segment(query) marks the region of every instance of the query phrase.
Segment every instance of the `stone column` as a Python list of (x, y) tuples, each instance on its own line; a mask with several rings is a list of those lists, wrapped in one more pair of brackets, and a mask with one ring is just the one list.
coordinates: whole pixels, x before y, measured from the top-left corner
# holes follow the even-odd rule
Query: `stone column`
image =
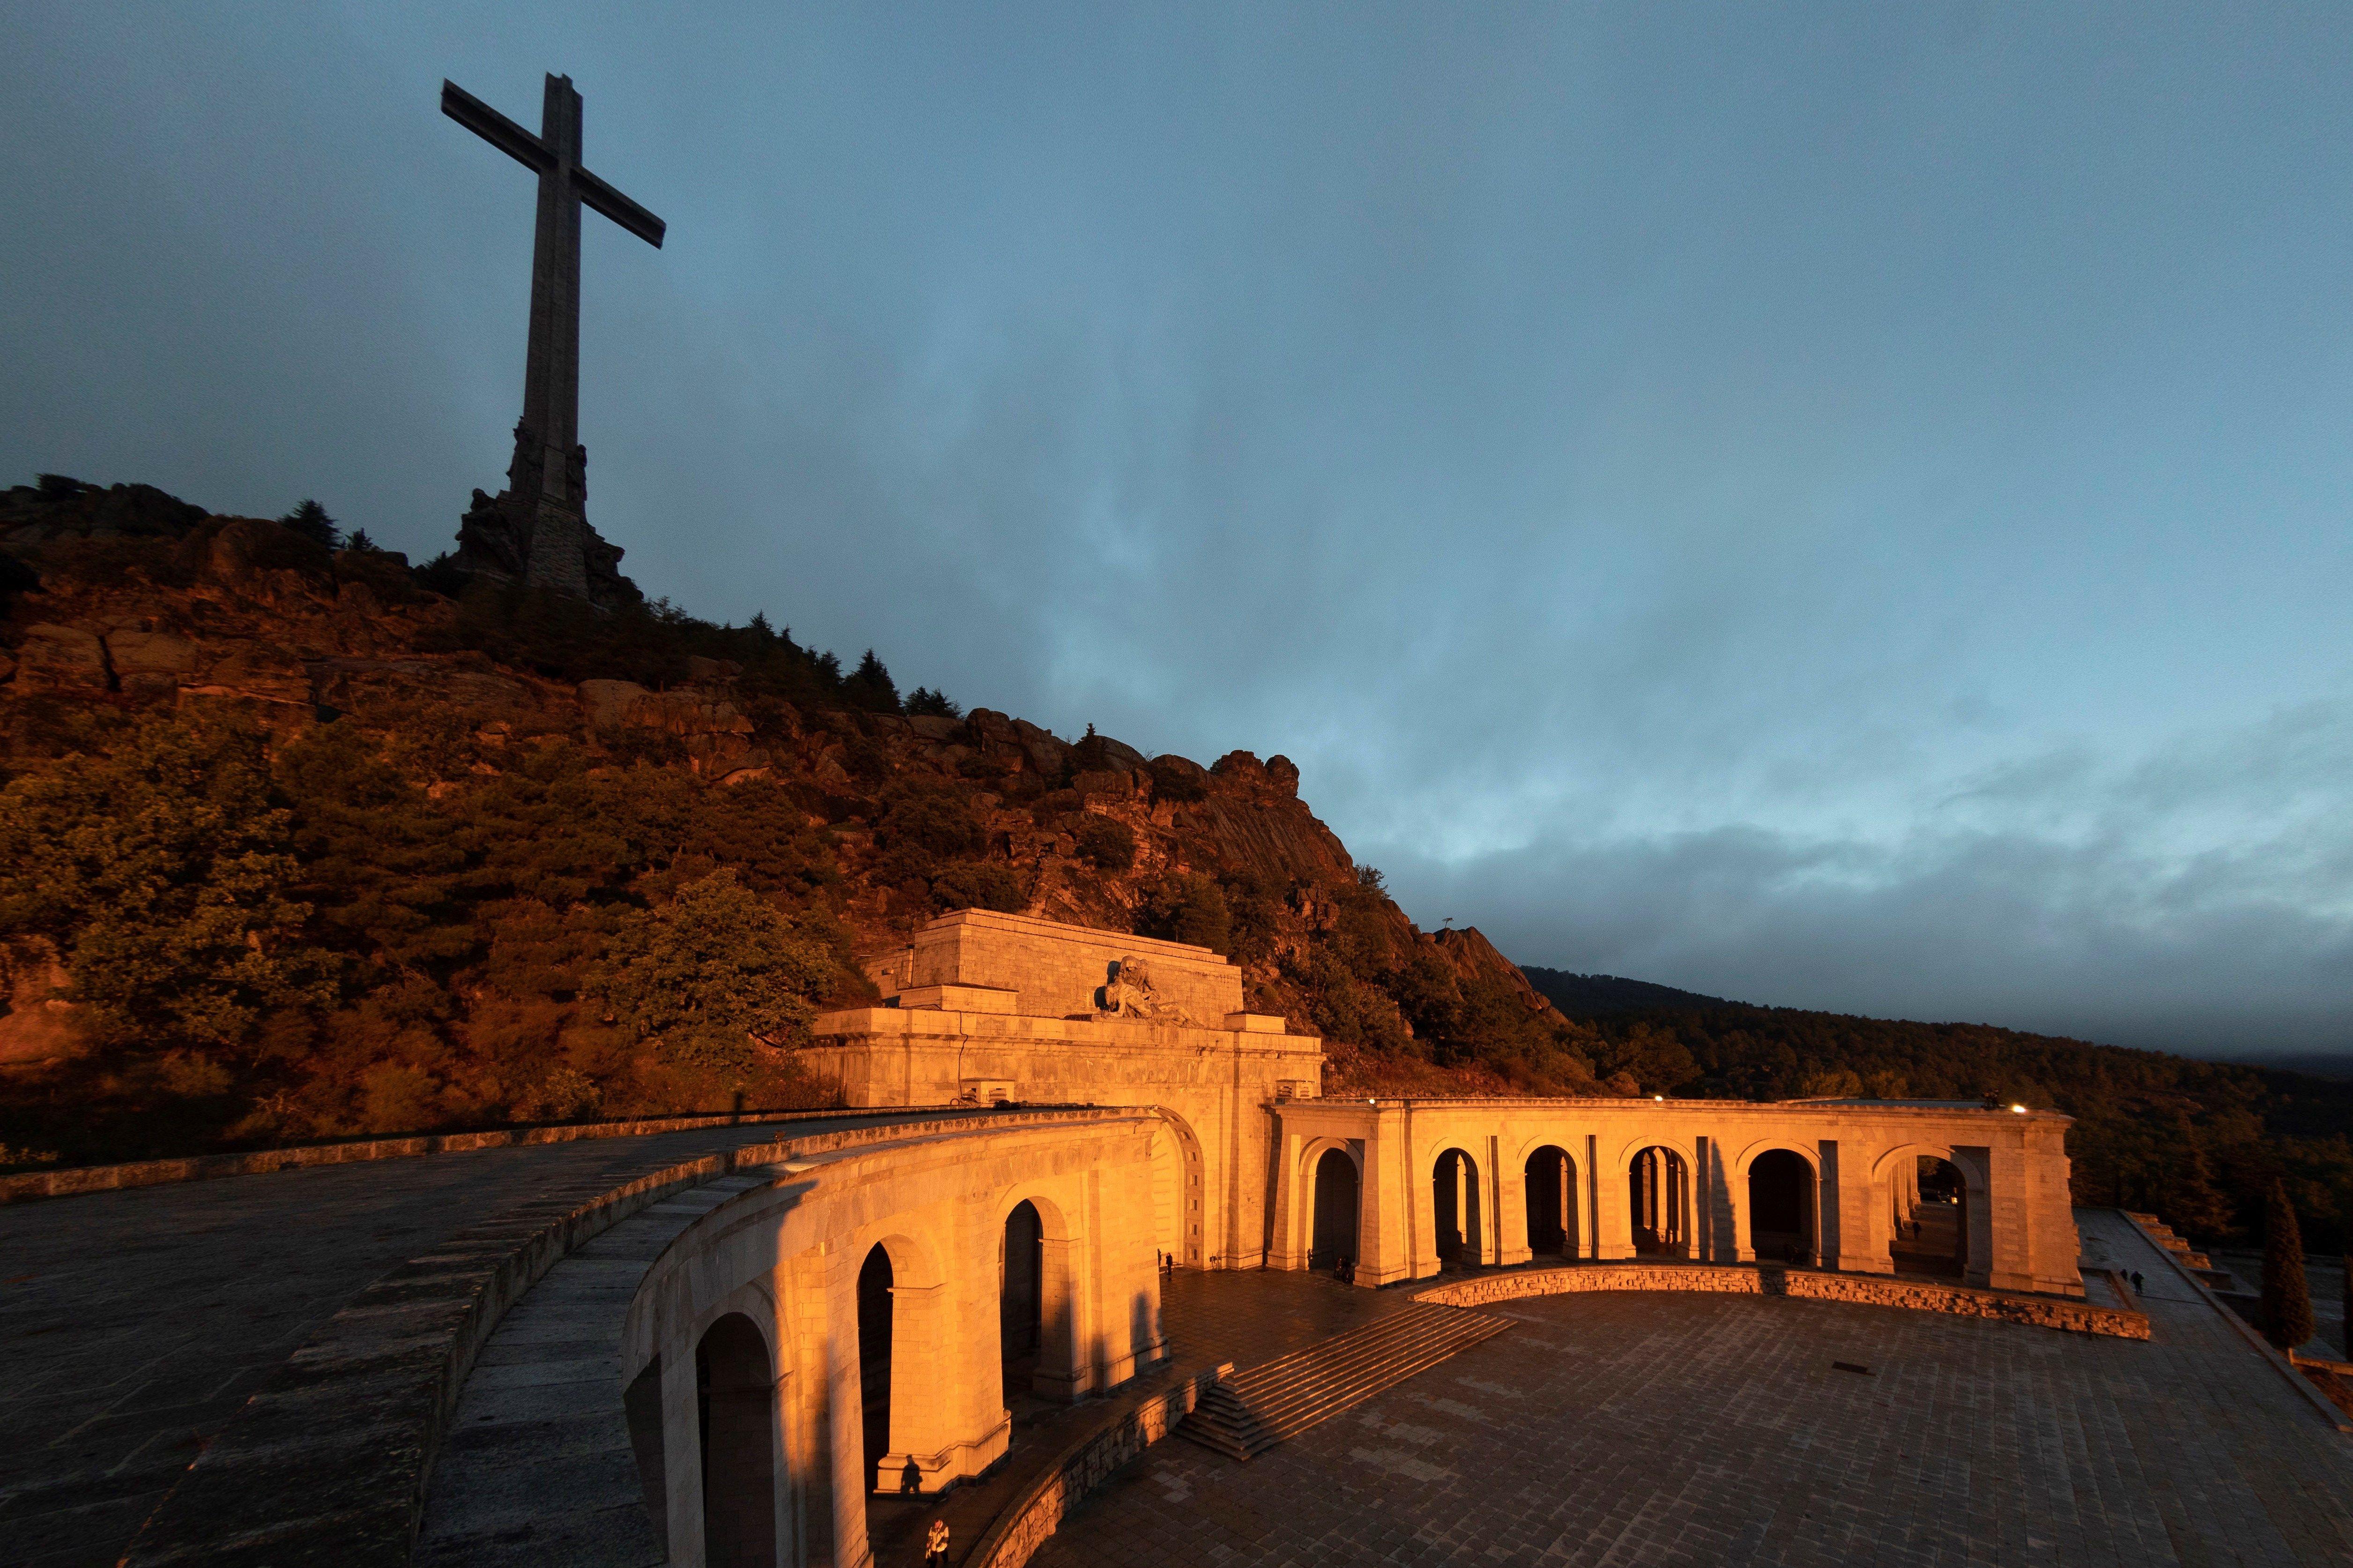
[(1580, 1255), (1582, 1226), (1578, 1224), (1579, 1215), (1576, 1205), (1577, 1163), (1573, 1157), (1566, 1157), (1560, 1165), (1557, 1184), (1559, 1190), (1557, 1201), (1563, 1233), (1562, 1252), (1563, 1260), (1572, 1260)]
[[(1082, 1292), (1078, 1288), (1079, 1247), (1073, 1240), (1047, 1237), (1041, 1241), (1041, 1331), (1038, 1365), (1031, 1381), (1031, 1391), (1042, 1398), (1074, 1403), (1092, 1389), (1092, 1368), (1083, 1363), (1084, 1350), (1088, 1342), (1081, 1319)], [(897, 1385), (894, 1382), (894, 1414)]]
[[(1989, 1285), (1993, 1289), (2028, 1290), (2036, 1289), (2032, 1263), (2032, 1220), (2029, 1178), (2023, 1150), (2006, 1140), (1989, 1147)], [(1972, 1263), (1976, 1262), (1973, 1235)]]
[(1966, 1243), (1964, 1282), (1983, 1288), (2003, 1288), (1995, 1284), (1998, 1268), (1995, 1246), (2000, 1214), (1995, 1201), (1996, 1178), (1987, 1147), (1954, 1148), (1955, 1167), (1961, 1172), (1964, 1183), (1962, 1215)]
[(1468, 1162), (1457, 1152), (1447, 1155), (1453, 1173), (1454, 1210), (1453, 1227), (1463, 1249), (1476, 1260), (1479, 1239), (1471, 1222), (1472, 1186), (1477, 1176)]
[(1506, 1266), (1529, 1262), (1534, 1254), (1528, 1244), (1528, 1212), (1525, 1168), (1505, 1169), (1501, 1138), (1490, 1137), (1487, 1142), (1491, 1155), (1495, 1162), (1495, 1230), (1497, 1244), (1493, 1256), (1496, 1261)]
[[(830, 1440), (833, 1568), (871, 1568), (871, 1559), (866, 1528), (867, 1498), (873, 1479), (864, 1461), (863, 1410), (858, 1330), (857, 1274), (864, 1253), (847, 1248), (829, 1252), (826, 1278), (827, 1332), (825, 1345)], [(673, 1513), (673, 1563), (701, 1563), (699, 1507), (695, 1530), (697, 1557), (678, 1556), (679, 1535)]]
[(1376, 1110), (1364, 1142), (1359, 1219), (1359, 1246), (1356, 1283), (1369, 1288), (1409, 1279), (1413, 1267), (1414, 1204), (1412, 1162), (1407, 1143), (1406, 1115), (1401, 1110)]
[(702, 1568), (705, 1561), (705, 1531), (702, 1509), (702, 1462), (695, 1348), (680, 1325), (673, 1325), (673, 1340), (661, 1347), (660, 1387), (666, 1510), (670, 1563), (681, 1568)]
[(1845, 1271), (1876, 1271), (1876, 1259), (1871, 1236), (1873, 1204), (1869, 1170), (1871, 1149), (1867, 1142), (1824, 1139), (1817, 1146), (1821, 1172), (1816, 1184), (1818, 1260), (1824, 1266)]
[(1605, 1260), (1621, 1260), (1635, 1257), (1630, 1180), (1627, 1172), (1607, 1171), (1597, 1164), (1592, 1175), (1597, 1218), (1594, 1258)]
[(1278, 1128), (1271, 1145), (1275, 1163), (1271, 1244), (1269, 1253), (1268, 1268), (1287, 1270), (1305, 1269), (1313, 1240), (1314, 1171), (1303, 1159), (1307, 1139), (1283, 1127), (1278, 1119)]
[(2080, 1268), (2081, 1245), (2073, 1218), (2070, 1163), (2064, 1152), (2063, 1128), (2037, 1119), (2026, 1123), (2025, 1146), (2030, 1194), (2031, 1270), (2037, 1290), (2080, 1297), (2084, 1290)]

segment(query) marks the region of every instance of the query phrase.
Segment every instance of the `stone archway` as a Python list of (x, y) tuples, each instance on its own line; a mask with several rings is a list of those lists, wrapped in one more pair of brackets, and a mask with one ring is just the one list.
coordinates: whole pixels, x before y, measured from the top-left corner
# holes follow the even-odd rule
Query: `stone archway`
[[(1154, 1108), (1166, 1126), (1166, 1135), (1173, 1146), (1174, 1164), (1155, 1175), (1172, 1184), (1171, 1207), (1158, 1247), (1171, 1266), (1197, 1269), (1208, 1268), (1212, 1249), (1204, 1155), (1200, 1141), (1186, 1119), (1166, 1106)], [(1155, 1138), (1155, 1163), (1159, 1162), (1159, 1139)]]
[(702, 1335), (695, 1352), (705, 1557), (709, 1568), (774, 1568), (777, 1561), (776, 1532), (775, 1373), (767, 1344), (756, 1325), (741, 1312), (729, 1312), (717, 1319)]
[(1309, 1267), (1313, 1269), (1333, 1269), (1355, 1264), (1358, 1248), (1360, 1218), (1360, 1179), (1356, 1161), (1345, 1149), (1327, 1149), (1314, 1163)]
[(893, 1268), (888, 1247), (879, 1242), (871, 1249), (861, 1266), (857, 1285), (857, 1311), (863, 1441), (863, 1469), (869, 1489), (897, 1490), (892, 1480), (878, 1476), (878, 1465), (891, 1450), (892, 1381), (894, 1335)]
[(1045, 1300), (1044, 1229), (1036, 1204), (1024, 1200), (1008, 1212), (1002, 1230), (999, 1266), (999, 1324), (1003, 1387), (1008, 1402), (1016, 1392), (1029, 1393), (1041, 1349)]
[(1967, 1180), (1957, 1164), (1939, 1155), (1918, 1153), (1898, 1160), (1891, 1183), (1892, 1221), (1891, 1259), (1896, 1271), (1957, 1279), (1965, 1276), (1970, 1256)]
[(1526, 1244), (1530, 1254), (1577, 1257), (1577, 1183), (1575, 1160), (1560, 1146), (1546, 1144), (1531, 1151), (1524, 1166), (1527, 1225)]
[(1630, 1160), (1628, 1173), (1630, 1210), (1633, 1247), (1638, 1257), (1691, 1258), (1694, 1253), (1691, 1233), (1691, 1165), (1679, 1152), (1661, 1144), (1639, 1148)]
[(1432, 1174), (1433, 1233), (1436, 1256), (1441, 1264), (1476, 1265), (1483, 1261), (1483, 1229), (1477, 1165), (1468, 1153), (1458, 1148), (1449, 1148), (1438, 1155)]
[(1801, 1155), (1788, 1149), (1769, 1149), (1757, 1155), (1747, 1168), (1747, 1194), (1750, 1247), (1754, 1256), (1759, 1261), (1809, 1264), (1816, 1261), (1820, 1249), (1817, 1221), (1817, 1184), (1813, 1165)]

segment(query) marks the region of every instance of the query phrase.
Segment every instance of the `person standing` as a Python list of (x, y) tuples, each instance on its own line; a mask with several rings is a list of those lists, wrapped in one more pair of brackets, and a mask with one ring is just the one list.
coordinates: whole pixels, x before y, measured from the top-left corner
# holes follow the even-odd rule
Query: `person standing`
[(935, 1518), (930, 1525), (926, 1539), (926, 1552), (923, 1561), (924, 1568), (945, 1568), (951, 1531), (943, 1518)]

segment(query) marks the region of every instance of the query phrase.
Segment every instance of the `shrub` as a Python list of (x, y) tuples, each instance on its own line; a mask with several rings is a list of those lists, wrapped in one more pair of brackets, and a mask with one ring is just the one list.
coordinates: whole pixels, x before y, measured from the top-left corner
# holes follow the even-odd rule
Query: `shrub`
[(1026, 908), (1028, 900), (1018, 879), (1007, 868), (984, 862), (965, 861), (948, 866), (939, 872), (932, 882), (932, 900), (944, 912), (970, 907), (1016, 914)]
[(241, 1048), (264, 1014), (283, 1008), (327, 1005), (333, 994), (322, 958), (296, 941), (310, 908), (290, 897), (298, 868), (288, 849), (289, 816), (273, 804), (260, 737), (235, 730), (183, 726), (158, 717), (142, 722), (111, 757), (75, 757), (52, 772), (18, 778), (0, 798), (0, 935), (40, 935), (56, 943), (98, 1043), (161, 1057), (173, 1051), (207, 1053)]
[(1137, 913), (1137, 933), (1198, 945), (1224, 955), (1231, 946), (1231, 915), (1219, 884), (1198, 873), (1176, 872), (1163, 879), (1150, 889)]
[(1113, 818), (1092, 814), (1075, 830), (1077, 854), (1103, 872), (1123, 872), (1133, 867), (1136, 857), (1136, 839), (1130, 826)]
[(621, 1022), (640, 1037), (659, 1040), (664, 1058), (678, 1065), (724, 1074), (744, 1075), (754, 1066), (753, 1039), (778, 1048), (799, 1045), (815, 1013), (814, 1002), (833, 984), (833, 956), (828, 946), (801, 935), (790, 919), (744, 886), (733, 868), (724, 868), (682, 888), (669, 905), (632, 913), (613, 931), (607, 945), (603, 991)]
[(1197, 802), (1207, 796), (1207, 772), (1187, 759), (1172, 755), (1166, 755), (1153, 760), (1149, 767), (1155, 799), (1178, 804)]

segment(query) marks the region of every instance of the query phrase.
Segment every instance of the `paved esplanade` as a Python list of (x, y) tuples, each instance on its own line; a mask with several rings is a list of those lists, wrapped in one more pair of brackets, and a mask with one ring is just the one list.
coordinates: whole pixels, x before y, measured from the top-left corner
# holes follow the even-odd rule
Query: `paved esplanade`
[(20, 1568), (113, 1565), (195, 1453), (302, 1342), (374, 1279), (501, 1209), (589, 1177), (613, 1186), (697, 1154), (776, 1141), (781, 1128), (767, 1124), (342, 1165), (85, 1195), (0, 1208), (0, 1342), (8, 1348), (0, 1400), (0, 1560)]
[(1883, 1308), (1790, 1300), (1637, 1294), (1527, 1299), (1486, 1307), (1521, 1324), (1243, 1466), (1182, 1441), (1162, 1443), (1083, 1506), (1031, 1561), (1036, 1568), (1218, 1563), (1748, 1564), (2340, 1564), (2353, 1560), (2353, 1440), (2333, 1430), (2119, 1218), (2086, 1212), (2113, 1255), (2148, 1276), (2153, 1340), (2144, 1342)]

